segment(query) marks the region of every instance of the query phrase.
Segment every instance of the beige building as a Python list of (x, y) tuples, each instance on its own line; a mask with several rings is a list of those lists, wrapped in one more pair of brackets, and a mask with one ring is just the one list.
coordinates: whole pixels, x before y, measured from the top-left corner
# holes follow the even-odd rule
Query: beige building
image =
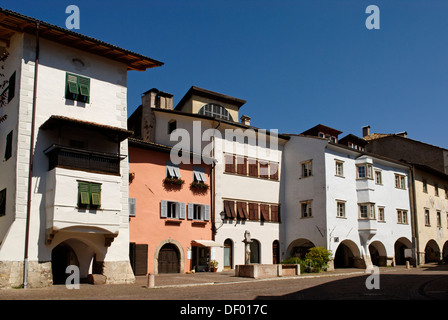
[(375, 153), (408, 163), (412, 165), (413, 211), (413, 235), (415, 247), (419, 264), (433, 262), (448, 261), (448, 176), (447, 172), (448, 156), (448, 150), (422, 142), (408, 138), (406, 132), (391, 134), (370, 133), (370, 127), (363, 127), (363, 139), (367, 141), (366, 150), (370, 152)]
[(413, 169), (416, 219), (415, 224), (416, 234), (415, 232), (418, 256), (420, 263), (448, 261), (448, 175), (436, 171), (426, 166), (414, 164)]

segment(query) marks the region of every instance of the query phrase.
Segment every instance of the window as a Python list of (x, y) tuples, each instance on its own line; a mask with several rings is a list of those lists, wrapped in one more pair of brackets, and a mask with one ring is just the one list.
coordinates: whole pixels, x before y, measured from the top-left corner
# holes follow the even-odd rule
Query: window
[(270, 173), (270, 179), (273, 180), (279, 180), (279, 164), (275, 162), (270, 162), (270, 169), (269, 167)]
[(228, 173), (236, 173), (235, 156), (230, 154), (225, 154), (224, 158), (225, 164), (224, 162), (225, 168), (225, 172)]
[(427, 180), (425, 179), (422, 180), (423, 187), (423, 191), (424, 193), (428, 193)]
[(207, 180), (205, 174), (205, 169), (201, 167), (193, 167), (193, 181), (196, 182), (205, 183)]
[(395, 174), (395, 188), (402, 189), (406, 189), (406, 179), (404, 175)]
[(435, 192), (435, 196), (437, 196), (438, 198), (439, 194), (439, 188), (437, 182), (434, 186)]
[(407, 211), (405, 210), (397, 209), (397, 223), (400, 224), (408, 224)]
[(359, 219), (375, 219), (375, 204), (371, 203), (361, 203), (363, 204), (359, 204)]
[(129, 217), (136, 217), (136, 198), (129, 198), (128, 205), (129, 203)]
[(72, 74), (68, 73), (66, 75), (66, 89), (65, 98), (68, 99), (86, 103), (90, 103), (90, 80), (91, 79)]
[(264, 161), (259, 161), (259, 174), (260, 178), (263, 178), (268, 179), (269, 177), (269, 163)]
[(384, 222), (385, 220), (385, 208), (383, 207), (378, 207), (378, 221)]
[(378, 170), (375, 170), (375, 184), (382, 185), (382, 172)]
[(179, 179), (181, 176), (179, 169), (179, 166), (167, 161), (166, 168), (166, 174), (167, 178), (175, 179)]
[(370, 164), (363, 164), (361, 165), (357, 165), (357, 178), (360, 179), (364, 179), (369, 178), (367, 179), (372, 179), (372, 170), (373, 166)]
[(168, 134), (170, 134), (175, 130), (177, 129), (177, 121), (173, 120), (172, 120), (168, 122)]
[(84, 182), (78, 182), (78, 207), (88, 209), (98, 209), (101, 205), (101, 184), (96, 183)]
[(335, 175), (338, 176), (342, 177), (344, 176), (343, 167), (343, 162), (338, 160), (335, 160)]
[(425, 209), (425, 226), (430, 226), (430, 210), (426, 208)]
[(6, 215), (6, 188), (2, 190), (0, 192), (0, 217)]
[(345, 218), (345, 202), (343, 201), (338, 201), (337, 204), (337, 217), (344, 218)]
[(162, 200), (161, 203), (161, 218), (176, 219), (184, 219), (185, 217), (185, 203), (179, 202), (170, 201)]
[(249, 172), (249, 176), (252, 177), (258, 177), (258, 160), (249, 158), (248, 160)]
[(270, 206), (271, 212), (271, 222), (280, 222), (280, 209), (279, 205), (272, 205)]
[(236, 202), (237, 206), (237, 218), (240, 219), (249, 219), (249, 215), (247, 209), (247, 203), (245, 202), (238, 201)]
[(437, 211), (437, 216), (436, 214), (437, 220), (437, 228), (441, 228), (442, 227), (441, 223), (442, 225), (441, 216), (441, 211)]
[(213, 117), (231, 121), (233, 121), (232, 117), (225, 107), (221, 106), (221, 105), (210, 103), (211, 104), (207, 104), (200, 109), (198, 113), (198, 114)]
[(6, 138), (6, 144), (4, 158), (5, 161), (9, 159), (12, 155), (12, 145), (13, 135), (13, 131), (12, 131), (10, 132), (9, 132)]
[(204, 221), (209, 221), (210, 219), (210, 205), (196, 204), (189, 203), (187, 209), (188, 211), (187, 216), (189, 220)]
[(312, 200), (308, 200), (306, 201), (300, 202), (301, 212), (301, 218), (307, 218), (312, 217)]
[(16, 79), (15, 81), (16, 75), (16, 73), (14, 72), (9, 79), (8, 84), (8, 85), (1, 94), (2, 98), (3, 99), (7, 101), (8, 104), (14, 97), (15, 95), (15, 87)]
[(302, 178), (312, 176), (312, 160), (310, 160), (301, 163), (301, 176)]
[(236, 168), (237, 173), (243, 175), (247, 175), (247, 158), (243, 156), (236, 156)]

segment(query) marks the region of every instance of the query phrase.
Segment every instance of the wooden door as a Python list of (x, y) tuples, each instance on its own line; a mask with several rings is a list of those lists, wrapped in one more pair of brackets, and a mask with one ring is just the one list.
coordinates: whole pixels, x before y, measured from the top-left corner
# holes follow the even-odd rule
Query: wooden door
[(161, 249), (159, 253), (158, 260), (158, 273), (180, 273), (180, 265), (179, 252), (176, 246), (172, 244), (165, 244)]
[(130, 246), (130, 258), (131, 266), (134, 272), (134, 275), (139, 276), (148, 274), (147, 273), (148, 251), (148, 245), (146, 244), (139, 244), (131, 243)]

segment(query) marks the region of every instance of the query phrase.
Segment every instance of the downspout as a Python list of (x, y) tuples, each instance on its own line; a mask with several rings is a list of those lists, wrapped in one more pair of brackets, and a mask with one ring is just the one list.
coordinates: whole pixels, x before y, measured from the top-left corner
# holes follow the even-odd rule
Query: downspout
[[(216, 165), (215, 160), (215, 156), (216, 156), (215, 152), (216, 144), (215, 137), (214, 135), (212, 136), (213, 142), (213, 161), (211, 173), (211, 191), (210, 189), (211, 195), (211, 209), (212, 215), (211, 219), (213, 223), (212, 224), (212, 240), (215, 241), (215, 237), (217, 232), (215, 222), (216, 211), (215, 210), (216, 197), (215, 192), (215, 167)], [(219, 119), (218, 121), (218, 125), (214, 128), (215, 130), (221, 125), (221, 121)]]
[(31, 134), (29, 156), (29, 167), (28, 184), (27, 207), (26, 221), (25, 240), (23, 280), (23, 287), (26, 288), (28, 287), (28, 264), (29, 242), (30, 217), (31, 213), (32, 184), (33, 170), (34, 143), (35, 135), (34, 133), (35, 129), (35, 120), (36, 110), (37, 90), (38, 70), (39, 60), (39, 22), (36, 22), (36, 55), (34, 73), (34, 81), (33, 96), (32, 111), (31, 130)]
[(418, 221), (416, 201), (415, 182), (415, 167), (412, 165), (410, 172), (411, 176), (411, 185), (410, 183), (411, 188), (410, 193), (411, 201), (410, 206), (411, 204), (412, 229), (412, 233), (413, 251), (415, 267), (418, 267), (419, 263), (420, 263), (419, 258), (419, 250)]

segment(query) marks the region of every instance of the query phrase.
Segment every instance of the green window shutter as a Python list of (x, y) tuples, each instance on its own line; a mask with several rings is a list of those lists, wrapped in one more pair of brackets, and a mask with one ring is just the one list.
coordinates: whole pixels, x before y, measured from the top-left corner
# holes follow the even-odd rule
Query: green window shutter
[(78, 187), (78, 205), (81, 206), (87, 206), (90, 204), (89, 187), (89, 183), (79, 182)]
[(81, 97), (78, 99), (83, 101), (81, 102), (85, 102), (87, 103), (89, 102), (90, 92), (90, 79), (88, 78), (78, 77), (78, 82), (80, 94), (80, 95), (84, 97)]
[(69, 93), (76, 95), (79, 93), (78, 86), (78, 77), (74, 75), (68, 74), (67, 75), (67, 89)]
[(90, 191), (92, 203), (92, 205), (96, 206), (100, 206), (101, 204), (101, 185), (99, 184), (90, 184)]

